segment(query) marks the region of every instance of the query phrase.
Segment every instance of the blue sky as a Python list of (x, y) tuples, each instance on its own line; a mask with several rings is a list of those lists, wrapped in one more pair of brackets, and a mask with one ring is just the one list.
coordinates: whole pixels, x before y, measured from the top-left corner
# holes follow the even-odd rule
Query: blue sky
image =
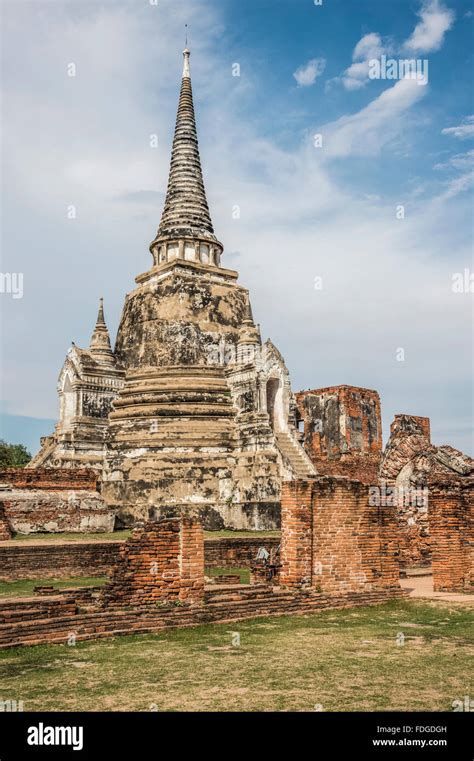
[[(215, 230), (225, 247), (223, 264), (239, 270), (241, 283), (250, 288), (255, 317), (286, 358), (294, 390), (346, 383), (377, 389), (381, 393), (385, 439), (395, 412), (430, 416), (434, 441), (472, 452), (472, 292), (453, 293), (453, 274), (472, 271), (473, 45), (473, 4), (468, 0), (323, 0), (322, 7), (309, 0), (170, 0), (119, 2), (8, 2), (3, 2), (3, 50), (2, 271), (24, 274), (24, 298), (0, 294), (4, 328), (2, 338), (2, 436), (36, 448), (40, 434), (50, 434), (57, 409), (56, 380), (70, 342), (88, 346), (100, 295), (104, 297), (108, 324), (114, 337), (126, 292), (133, 288), (135, 276), (151, 265), (148, 245), (158, 226), (166, 183), (178, 93), (185, 22), (189, 27), (192, 76), (205, 181)], [(366, 73), (369, 59), (383, 55), (396, 60), (411, 58), (429, 61), (428, 85), (405, 80), (371, 80)], [(69, 204), (76, 206), (76, 220), (66, 218)], [(158, 148), (150, 148), (150, 134), (158, 134)], [(76, 77), (66, 74), (71, 61), (76, 65)], [(314, 147), (314, 135), (323, 135), (322, 147)], [(240, 76), (231, 76), (234, 63), (240, 65)], [(315, 278), (322, 278), (322, 289), (315, 290)]]

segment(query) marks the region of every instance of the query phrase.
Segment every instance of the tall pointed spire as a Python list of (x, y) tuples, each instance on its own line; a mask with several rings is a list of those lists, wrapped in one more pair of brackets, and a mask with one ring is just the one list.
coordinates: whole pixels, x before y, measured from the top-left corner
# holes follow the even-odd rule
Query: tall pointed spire
[(104, 317), (103, 302), (103, 298), (100, 298), (98, 314), (96, 324), (91, 339), (89, 350), (90, 352), (97, 360), (109, 363), (115, 361), (114, 355), (111, 348), (110, 338)]
[[(207, 264), (218, 264), (222, 247), (215, 235), (206, 197), (199, 152), (189, 65), (190, 53), (189, 49), (185, 47), (181, 88), (172, 151), (167, 191), (163, 212), (157, 234), (150, 246), (156, 265), (174, 258), (183, 258), (200, 261)], [(183, 248), (186, 241), (190, 253), (194, 247), (195, 255), (186, 255)], [(204, 246), (204, 262), (200, 248), (201, 241)], [(216, 252), (214, 258), (210, 254), (210, 249)]]

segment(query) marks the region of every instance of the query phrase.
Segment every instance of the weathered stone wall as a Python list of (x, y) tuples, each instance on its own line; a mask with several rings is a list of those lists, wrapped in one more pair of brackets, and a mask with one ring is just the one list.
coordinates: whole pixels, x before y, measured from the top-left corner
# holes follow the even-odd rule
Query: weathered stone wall
[(96, 491), (79, 490), (61, 491), (26, 489), (28, 490), (14, 489), (10, 491), (4, 491), (0, 493), (5, 516), (12, 532), (24, 534), (59, 532), (110, 532), (114, 530), (115, 515)]
[(468, 483), (449, 484), (443, 483), (433, 484), (430, 490), (429, 524), (432, 541), (433, 586), (435, 591), (454, 592), (474, 592), (474, 483), (471, 479)]
[(367, 483), (376, 483), (380, 464), (382, 445), (382, 432), (380, 402), (378, 392), (372, 390), (348, 386), (335, 386), (296, 393), (298, 415), (304, 425), (303, 440), (304, 447), (320, 475), (345, 476)]
[(137, 520), (145, 521), (160, 518), (158, 511), (172, 506), (205, 507), (210, 519), (205, 528), (264, 529), (278, 527), (273, 518), (279, 504), (280, 468), (276, 447), (265, 446), (249, 451), (240, 451), (234, 408), (223, 368), (210, 367), (165, 368), (128, 372), (126, 385), (115, 404), (115, 410), (110, 417), (110, 438), (102, 492), (109, 505), (115, 509), (123, 526), (133, 525)]
[(398, 552), (395, 517), (393, 508), (374, 508), (369, 505), (368, 486), (345, 478), (324, 477), (313, 481), (285, 482), (283, 486), (282, 503), (281, 583), (290, 586), (311, 586), (325, 593), (358, 592), (381, 588), (395, 588), (399, 586)]
[(167, 519), (156, 522), (149, 522), (143, 527), (135, 529), (133, 536), (121, 545), (118, 561), (113, 571), (111, 582), (101, 591), (101, 604), (105, 607), (117, 607), (154, 605), (158, 603), (183, 602), (194, 603), (202, 601), (204, 593), (204, 542), (202, 526), (198, 520), (186, 517), (179, 519)]
[[(99, 484), (97, 473), (90, 469), (50, 468), (42, 468), (32, 469), (19, 468), (0, 471), (0, 502), (3, 515), (3, 526), (7, 524), (10, 532), (25, 534), (41, 532), (113, 532), (115, 520), (114, 512), (105, 503), (98, 492)], [(10, 538), (5, 535), (3, 539)]]
[(227, 269), (216, 273), (209, 268), (201, 267), (197, 276), (195, 264), (191, 265), (184, 261), (178, 261), (170, 266), (171, 275), (150, 285), (147, 281), (127, 296), (118, 332), (114, 353), (120, 363), (126, 368), (206, 365), (217, 361), (221, 354), (223, 340), (227, 350), (236, 346), (240, 327), (245, 318), (248, 300), (248, 291), (235, 283), (238, 274)]
[[(246, 530), (257, 531), (271, 531), (280, 529), (280, 502), (267, 501), (255, 502), (248, 502), (232, 501), (232, 489), (234, 482), (227, 469), (221, 471), (219, 484), (223, 491), (229, 491), (229, 495), (226, 501), (221, 503), (208, 502), (203, 505), (188, 503), (177, 503), (171, 506), (140, 506), (139, 515), (145, 520), (160, 520), (164, 518), (175, 517), (188, 511), (197, 516), (202, 522), (205, 530), (212, 531), (228, 529), (238, 531)], [(137, 516), (136, 512), (123, 508), (119, 512), (116, 527), (120, 529), (131, 527), (135, 524)], [(205, 482), (205, 491), (209, 487)], [(158, 490), (156, 484), (152, 490)]]

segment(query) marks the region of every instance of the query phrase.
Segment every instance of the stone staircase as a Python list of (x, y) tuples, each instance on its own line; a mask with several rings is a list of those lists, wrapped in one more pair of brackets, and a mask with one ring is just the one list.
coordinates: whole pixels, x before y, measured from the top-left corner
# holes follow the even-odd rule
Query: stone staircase
[(303, 448), (295, 438), (289, 432), (276, 432), (275, 436), (279, 450), (284, 460), (290, 467), (294, 474), (295, 478), (300, 479), (305, 479), (317, 475), (316, 470), (310, 459)]

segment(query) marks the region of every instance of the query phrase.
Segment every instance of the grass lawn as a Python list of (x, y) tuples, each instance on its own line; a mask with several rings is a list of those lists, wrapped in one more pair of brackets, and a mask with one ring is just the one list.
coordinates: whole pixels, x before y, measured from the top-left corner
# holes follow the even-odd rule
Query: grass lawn
[(248, 568), (236, 567), (228, 567), (226, 568), (205, 568), (205, 575), (209, 577), (214, 577), (221, 574), (238, 574), (240, 578), (240, 584), (250, 584), (250, 571)]
[(9, 541), (31, 542), (40, 543), (57, 542), (86, 542), (118, 540), (124, 540), (130, 537), (132, 532), (131, 529), (119, 530), (121, 531), (109, 532), (75, 533), (71, 532), (49, 533), (17, 534)]
[[(132, 533), (132, 529), (124, 529), (115, 532), (77, 533), (68, 532), (58, 533), (50, 533), (16, 534), (11, 541), (43, 543), (78, 542), (99, 542), (115, 540), (125, 540), (130, 537)], [(249, 538), (280, 537), (281, 531), (250, 531), (244, 530), (240, 531), (226, 530), (219, 531), (204, 531), (205, 538)]]
[[(158, 635), (137, 635), (68, 645), (36, 646), (0, 652), (0, 698), (22, 700), (26, 711), (50, 710), (217, 711), (311, 711), (320, 706), (326, 711), (421, 710), (452, 711), (452, 701), (474, 693), (472, 666), (473, 647), (473, 611), (454, 604), (401, 600), (378, 606), (340, 611), (326, 611), (310, 615), (257, 619), (224, 625), (210, 625), (164, 632)], [(240, 647), (231, 646), (232, 632), (240, 632)], [(406, 635), (403, 646), (396, 643), (399, 633)]]
[(108, 581), (108, 577), (103, 576), (99, 577), (75, 577), (68, 579), (50, 579), (19, 580), (10, 582), (4, 581), (0, 581), (0, 600), (6, 597), (26, 596), (30, 596), (34, 595), (34, 588), (37, 586), (48, 586), (52, 585), (56, 588), (61, 589), (73, 587), (98, 586), (102, 585)]

